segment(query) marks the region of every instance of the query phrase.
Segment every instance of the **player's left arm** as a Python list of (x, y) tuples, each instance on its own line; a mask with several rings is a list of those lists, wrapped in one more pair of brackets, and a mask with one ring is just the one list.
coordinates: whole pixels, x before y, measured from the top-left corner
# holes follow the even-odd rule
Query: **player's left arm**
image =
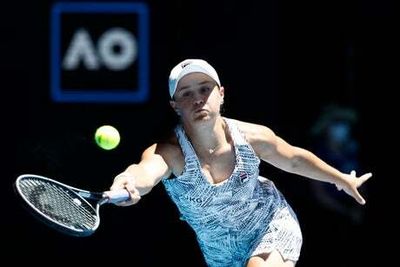
[(245, 132), (247, 138), (260, 158), (276, 167), (289, 172), (313, 179), (334, 184), (336, 185), (338, 189), (342, 189), (348, 194), (361, 204), (365, 204), (365, 200), (358, 191), (359, 187), (373, 175), (370, 172), (359, 177), (353, 172), (349, 174), (343, 173), (325, 162), (311, 152), (307, 150), (290, 144), (278, 136), (269, 128), (261, 125), (247, 124)]

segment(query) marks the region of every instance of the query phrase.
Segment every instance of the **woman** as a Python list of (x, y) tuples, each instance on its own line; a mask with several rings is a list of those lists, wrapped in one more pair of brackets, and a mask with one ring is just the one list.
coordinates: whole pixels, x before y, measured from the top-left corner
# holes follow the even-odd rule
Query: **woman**
[(259, 266), (294, 267), (299, 258), (302, 241), (302, 235), (295, 213), (275, 186), (272, 181), (259, 175), (259, 165), (261, 160), (288, 172), (336, 185), (338, 189), (342, 189), (361, 204), (366, 204), (358, 189), (372, 174), (366, 174), (356, 178), (355, 173), (345, 174), (327, 164), (310, 152), (301, 148), (290, 145), (267, 127), (220, 116), (220, 109), (224, 99), (224, 89), (214, 68), (205, 61), (198, 59), (189, 59), (181, 62), (172, 69), (169, 79), (170, 104), (180, 118), (180, 123), (169, 139), (152, 145), (143, 152), (140, 162), (128, 166), (126, 170), (115, 177), (111, 190), (125, 188), (130, 192), (131, 200), (119, 204), (123, 206), (135, 204), (156, 185), (161, 181), (169, 195), (176, 205), (184, 219), (193, 229), (208, 266), (241, 266), (254, 267)]

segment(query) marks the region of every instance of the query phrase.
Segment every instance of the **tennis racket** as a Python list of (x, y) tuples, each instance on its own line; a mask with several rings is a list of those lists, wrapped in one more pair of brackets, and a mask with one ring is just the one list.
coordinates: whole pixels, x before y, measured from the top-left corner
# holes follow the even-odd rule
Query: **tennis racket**
[(93, 192), (76, 188), (45, 177), (32, 174), (23, 174), (18, 177), (14, 184), (15, 190), (22, 200), (23, 204), (31, 211), (34, 216), (49, 226), (65, 234), (79, 237), (91, 235), (96, 231), (100, 223), (99, 210), (101, 205), (108, 203), (117, 203), (129, 199), (129, 193), (126, 189), (114, 191)]

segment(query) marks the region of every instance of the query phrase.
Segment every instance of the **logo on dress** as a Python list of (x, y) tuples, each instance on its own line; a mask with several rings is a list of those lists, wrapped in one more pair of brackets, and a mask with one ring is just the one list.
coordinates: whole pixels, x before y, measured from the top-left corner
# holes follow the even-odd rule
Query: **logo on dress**
[(203, 202), (202, 198), (198, 197), (195, 197), (187, 195), (183, 197), (187, 200), (187, 201), (197, 203), (201, 203)]
[(239, 173), (239, 178), (242, 183), (246, 182), (249, 178), (246, 172), (242, 171)]

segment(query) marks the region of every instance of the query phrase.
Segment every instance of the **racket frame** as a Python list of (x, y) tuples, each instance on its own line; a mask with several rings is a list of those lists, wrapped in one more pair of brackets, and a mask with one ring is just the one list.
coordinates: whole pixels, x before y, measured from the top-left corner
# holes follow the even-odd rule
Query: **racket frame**
[[(96, 231), (100, 224), (100, 220), (99, 211), (100, 206), (108, 202), (108, 198), (104, 193), (98, 192), (94, 192), (73, 187), (49, 178), (43, 176), (32, 174), (25, 174), (18, 176), (14, 184), (14, 187), (20, 197), (27, 208), (35, 217), (39, 219), (46, 224), (51, 227), (66, 234), (79, 237), (88, 236), (92, 234)], [(25, 195), (21, 190), (21, 181), (29, 177), (31, 177), (40, 180), (44, 180), (48, 182), (53, 183), (61, 187), (66, 188), (80, 201), (85, 202), (88, 206), (92, 208), (95, 215), (95, 221), (94, 226), (86, 230), (74, 228), (67, 225), (61, 223), (47, 215), (37, 208), (27, 199)], [(89, 202), (87, 199), (96, 201), (95, 205)]]

